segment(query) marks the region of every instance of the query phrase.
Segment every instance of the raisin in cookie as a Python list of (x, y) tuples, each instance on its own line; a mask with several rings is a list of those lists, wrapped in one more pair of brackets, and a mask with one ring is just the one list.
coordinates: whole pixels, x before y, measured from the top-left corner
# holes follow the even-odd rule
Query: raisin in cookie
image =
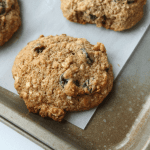
[(77, 22), (83, 24), (89, 23), (94, 24), (98, 27), (104, 26), (107, 29), (111, 29), (115, 31), (120, 31), (131, 28), (133, 26), (138, 22), (140, 21), (143, 16), (143, 7), (146, 3), (146, 0), (61, 0), (61, 7), (64, 17), (73, 22)]
[(16, 0), (0, 0), (0, 46), (1, 46), (11, 38), (14, 33), (15, 32), (16, 32), (21, 24), (20, 13), (20, 9), (18, 3), (18, 1)]
[(30, 112), (36, 113), (38, 112), (43, 117), (49, 117), (57, 121), (61, 121), (64, 117), (67, 111), (84, 111), (99, 105), (101, 103), (111, 90), (113, 85), (113, 75), (112, 66), (108, 63), (106, 51), (105, 46), (101, 43), (97, 43), (97, 45), (91, 45), (86, 39), (80, 38), (75, 38), (67, 36), (63, 34), (59, 36), (50, 36), (46, 37), (42, 36), (38, 39), (29, 43), (26, 47), (22, 49), (16, 58), (12, 70), (13, 78), (16, 80), (14, 85), (20, 97), (24, 99), (26, 105)]

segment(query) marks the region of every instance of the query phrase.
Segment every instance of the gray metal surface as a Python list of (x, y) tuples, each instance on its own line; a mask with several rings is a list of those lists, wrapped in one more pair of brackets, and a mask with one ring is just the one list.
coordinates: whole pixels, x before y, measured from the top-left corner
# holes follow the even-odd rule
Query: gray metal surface
[[(46, 118), (45, 119), (35, 114), (29, 114), (23, 101), (19, 97), (8, 91), (0, 87), (0, 115), (6, 119), (34, 137), (33, 140), (37, 141), (37, 139), (43, 143), (43, 147), (48, 148), (52, 147), (53, 149), (64, 150), (83, 149), (90, 150), (94, 150), (117, 149), (134, 150), (138, 150), (145, 149), (148, 145), (148, 141), (150, 137), (150, 130), (149, 107), (139, 122), (135, 119), (139, 118), (139, 114), (143, 108), (143, 104), (144, 105), (150, 92), (150, 27), (144, 37), (139, 44), (132, 55), (129, 59), (121, 72), (118, 77), (115, 81), (113, 90), (107, 98), (98, 108), (94, 116), (91, 120), (86, 129), (82, 130), (69, 123), (65, 121), (61, 123), (55, 122), (53, 120)], [(135, 120), (137, 123), (133, 130), (132, 126), (135, 124)], [(126, 142), (123, 141), (127, 138)], [(131, 133), (129, 136), (129, 132)]]

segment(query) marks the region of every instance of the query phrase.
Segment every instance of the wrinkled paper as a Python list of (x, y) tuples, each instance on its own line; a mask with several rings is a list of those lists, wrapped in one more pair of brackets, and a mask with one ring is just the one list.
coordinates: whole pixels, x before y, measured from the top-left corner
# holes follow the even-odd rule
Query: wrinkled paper
[[(95, 45), (98, 41), (104, 44), (107, 50), (108, 58), (110, 62), (113, 66), (114, 74), (115, 79), (119, 73), (132, 53), (147, 29), (150, 23), (150, 1), (148, 0), (146, 5), (143, 10), (145, 10), (143, 19), (135, 26), (127, 31), (117, 32), (111, 30), (107, 30), (104, 28), (97, 28), (96, 25), (86, 24), (88, 25), (83, 25), (71, 22), (64, 18), (62, 12), (60, 8), (61, 3), (60, 0), (18, 0), (20, 7), (21, 11), (22, 25), (19, 29), (13, 36), (4, 46), (0, 47), (0, 85), (8, 90), (17, 94), (17, 92), (14, 87), (14, 82), (11, 71), (15, 58), (21, 49), (26, 46), (29, 41), (35, 40), (42, 34), (46, 36), (51, 35), (55, 35), (66, 34), (70, 36), (81, 38), (86, 38), (90, 43)], [(83, 129), (84, 129), (90, 120), (97, 108), (95, 108), (88, 111), (68, 113), (65, 119), (69, 122)]]

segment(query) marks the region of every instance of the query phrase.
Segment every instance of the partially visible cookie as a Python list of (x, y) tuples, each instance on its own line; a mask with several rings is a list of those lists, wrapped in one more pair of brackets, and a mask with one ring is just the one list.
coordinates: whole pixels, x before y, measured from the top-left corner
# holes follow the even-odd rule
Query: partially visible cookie
[(0, 0), (0, 46), (1, 46), (11, 38), (14, 33), (15, 32), (16, 32), (21, 24), (20, 13), (20, 9), (18, 3), (18, 1), (16, 0)]
[(58, 36), (50, 36), (46, 37), (42, 36), (38, 39), (29, 43), (26, 47), (22, 49), (16, 58), (12, 70), (13, 78), (16, 80), (14, 85), (20, 97), (24, 99), (26, 105), (30, 112), (36, 113), (38, 112), (43, 117), (49, 117), (57, 121), (61, 121), (64, 117), (67, 111), (84, 111), (99, 105), (109, 93), (111, 91), (113, 84), (113, 75), (112, 66), (108, 63), (106, 51), (105, 46), (101, 43), (97, 43), (97, 45), (91, 45), (86, 39), (80, 38), (75, 38), (64, 35)]
[(140, 21), (143, 16), (143, 7), (146, 3), (146, 0), (61, 0), (61, 7), (64, 17), (73, 22), (75, 22), (83, 24), (89, 23), (94, 24), (98, 27), (104, 27), (107, 29), (111, 29), (115, 31), (120, 31), (131, 28), (133, 26), (138, 22)]

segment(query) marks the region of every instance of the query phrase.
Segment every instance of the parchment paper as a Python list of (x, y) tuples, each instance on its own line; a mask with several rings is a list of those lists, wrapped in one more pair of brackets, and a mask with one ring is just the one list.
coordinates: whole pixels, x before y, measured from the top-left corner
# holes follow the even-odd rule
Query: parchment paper
[[(85, 38), (92, 44), (96, 44), (98, 41), (104, 44), (107, 50), (108, 58), (110, 62), (113, 66), (114, 74), (115, 79), (130, 56), (144, 34), (147, 29), (150, 22), (150, 4), (149, 0), (147, 1), (147, 5), (144, 7), (145, 11), (143, 19), (135, 26), (127, 31), (119, 32), (115, 32), (111, 30), (107, 30), (104, 28), (98, 28), (94, 25), (89, 24), (87, 25), (82, 25), (75, 23), (70, 22), (64, 18), (62, 12), (60, 8), (60, 4), (61, 4), (60, 0), (19, 0), (20, 7), (21, 9), (22, 25), (18, 31), (14, 35), (12, 39), (7, 42), (4, 46), (0, 47), (0, 86), (1, 86), (17, 94), (16, 90), (14, 88), (14, 81), (12, 77), (11, 70), (14, 61), (16, 56), (22, 48), (26, 46), (28, 42), (36, 39), (42, 34), (46, 36), (51, 35), (55, 35), (66, 34), (70, 36), (81, 38)], [(65, 119), (69, 122), (83, 129), (84, 129), (96, 110), (96, 108), (84, 112), (80, 112), (68, 113)]]

